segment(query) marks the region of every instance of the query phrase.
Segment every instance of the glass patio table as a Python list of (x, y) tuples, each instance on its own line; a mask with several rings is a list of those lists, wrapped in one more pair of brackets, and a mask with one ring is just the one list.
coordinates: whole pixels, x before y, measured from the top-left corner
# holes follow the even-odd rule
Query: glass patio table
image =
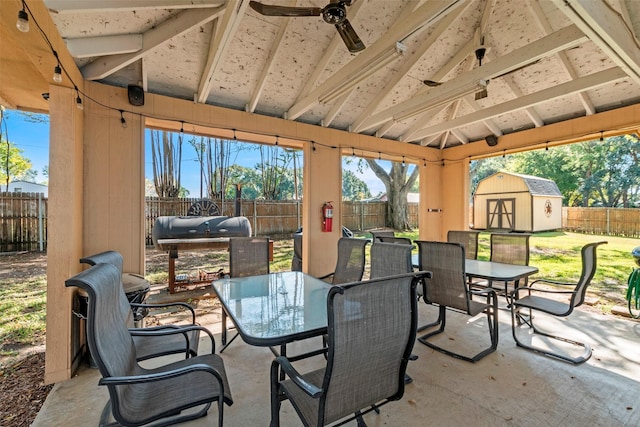
[[(520, 280), (537, 273), (538, 267), (500, 263), (496, 262), (465, 259), (465, 273), (468, 278), (473, 278), (484, 279), (489, 281), (506, 282), (514, 282), (516, 289)], [(419, 265), (419, 254), (412, 254), (412, 265), (417, 268)]]
[(241, 338), (248, 344), (256, 346), (267, 346), (277, 355), (272, 346), (281, 346), (281, 354), (286, 354), (286, 344), (291, 342), (325, 334), (327, 330), (327, 313), (326, 308), (328, 291), (333, 285), (301, 272), (278, 272), (265, 275), (236, 278), (226, 278), (213, 282), (213, 288), (227, 314), (233, 321)]

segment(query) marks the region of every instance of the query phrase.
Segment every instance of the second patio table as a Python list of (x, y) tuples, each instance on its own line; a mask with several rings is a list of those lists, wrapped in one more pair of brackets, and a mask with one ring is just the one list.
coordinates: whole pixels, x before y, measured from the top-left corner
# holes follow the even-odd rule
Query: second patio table
[[(474, 260), (467, 259), (465, 262), (465, 273), (468, 278), (477, 278), (491, 281), (506, 282), (514, 282), (516, 289), (520, 280), (537, 273), (538, 267), (499, 263), (497, 262)], [(419, 264), (419, 254), (412, 254), (412, 264), (417, 268)]]

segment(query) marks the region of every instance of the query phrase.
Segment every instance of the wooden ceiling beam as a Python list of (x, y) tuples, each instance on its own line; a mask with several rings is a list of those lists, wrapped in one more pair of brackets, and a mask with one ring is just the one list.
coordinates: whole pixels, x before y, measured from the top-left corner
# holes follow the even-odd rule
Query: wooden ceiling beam
[(450, 121), (429, 127), (422, 130), (414, 135), (414, 140), (420, 139), (449, 130), (475, 123), (504, 114), (525, 109), (531, 106), (544, 103), (564, 96), (599, 87), (628, 77), (622, 69), (616, 67), (595, 73), (518, 98), (499, 104), (484, 109), (467, 115), (456, 118)]
[(157, 26), (143, 34), (143, 49), (133, 53), (117, 55), (97, 59), (82, 68), (82, 73), (85, 79), (90, 80), (97, 80), (102, 79), (131, 64), (141, 58), (153, 49), (168, 42), (173, 38), (211, 21), (224, 12), (225, 8), (220, 7), (206, 10), (200, 9), (186, 10), (172, 16)]

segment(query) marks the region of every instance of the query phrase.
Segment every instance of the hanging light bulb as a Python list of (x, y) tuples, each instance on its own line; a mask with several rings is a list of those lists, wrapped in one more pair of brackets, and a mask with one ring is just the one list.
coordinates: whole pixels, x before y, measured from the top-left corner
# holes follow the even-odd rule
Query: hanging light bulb
[(18, 12), (18, 16), (16, 24), (16, 26), (20, 31), (25, 33), (30, 31), (29, 22), (29, 18), (28, 14), (25, 9), (25, 4), (23, 1), (23, 6), (21, 10)]
[(53, 80), (54, 81), (58, 83), (61, 83), (62, 81), (62, 71), (60, 65), (61, 64), (57, 64), (54, 69)]
[(76, 100), (76, 106), (79, 110), (83, 110), (84, 108), (84, 106), (81, 98), (78, 93)]

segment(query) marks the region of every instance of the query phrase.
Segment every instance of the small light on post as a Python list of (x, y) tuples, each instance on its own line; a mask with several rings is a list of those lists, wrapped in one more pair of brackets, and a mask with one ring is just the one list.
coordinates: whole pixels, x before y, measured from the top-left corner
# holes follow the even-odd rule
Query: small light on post
[(84, 108), (84, 106), (81, 98), (78, 93), (76, 100), (76, 106), (79, 110), (83, 110)]
[(29, 24), (29, 18), (28, 14), (25, 9), (25, 4), (23, 1), (23, 5), (22, 9), (18, 12), (18, 16), (17, 20), (16, 25), (19, 31), (24, 32), (24, 33), (29, 32), (30, 29)]
[(59, 63), (58, 65), (56, 65), (54, 69), (53, 80), (54, 82), (61, 83), (62, 81), (62, 71)]

